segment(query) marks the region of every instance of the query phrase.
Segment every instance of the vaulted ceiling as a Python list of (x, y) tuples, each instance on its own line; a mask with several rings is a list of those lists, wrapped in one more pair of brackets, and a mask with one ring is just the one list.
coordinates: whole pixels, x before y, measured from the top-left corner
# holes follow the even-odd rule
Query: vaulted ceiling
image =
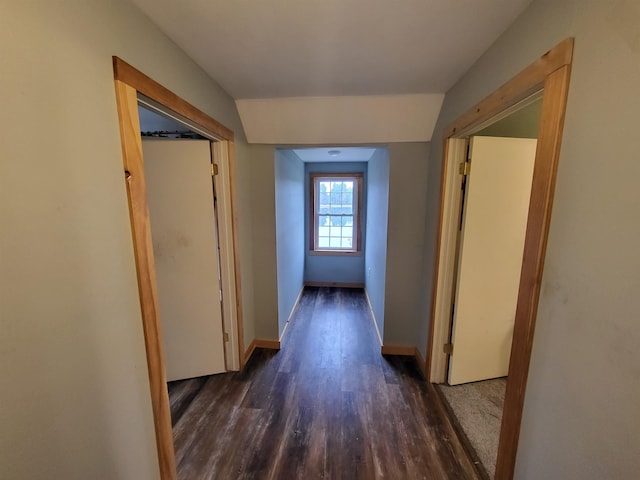
[[(132, 0), (142, 11), (235, 99), (281, 99), (273, 108), (280, 108), (286, 99), (301, 97), (371, 97), (413, 94), (444, 94), (524, 9), (532, 0), (206, 0)], [(437, 102), (436, 116), (441, 103)]]

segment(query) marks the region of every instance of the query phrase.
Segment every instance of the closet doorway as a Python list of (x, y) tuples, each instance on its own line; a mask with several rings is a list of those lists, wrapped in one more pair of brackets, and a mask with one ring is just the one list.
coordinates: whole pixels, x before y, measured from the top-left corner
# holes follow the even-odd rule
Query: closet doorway
[(241, 296), (239, 273), (238, 241), (234, 221), (233, 203), (234, 181), (233, 132), (221, 124), (117, 57), (113, 57), (116, 97), (124, 163), (124, 175), (128, 196), (143, 326), (160, 475), (163, 480), (176, 479), (176, 463), (173, 443), (162, 332), (158, 311), (158, 294), (152, 235), (149, 216), (148, 199), (139, 115), (139, 104), (173, 119), (210, 142), (214, 168), (213, 184), (216, 194), (218, 236), (220, 289), (222, 293), (222, 314), (224, 321), (224, 333), (230, 337), (226, 342), (227, 368), (233, 370), (241, 369), (240, 352), (244, 351), (242, 327)]
[(444, 140), (441, 213), (434, 273), (427, 369), (429, 380), (434, 383), (446, 383), (449, 351), (457, 349), (455, 345), (450, 346), (450, 323), (456, 282), (461, 200), (459, 167), (460, 159), (465, 159), (467, 139), (489, 125), (517, 110), (521, 101), (541, 92), (540, 126), (533, 170), (533, 176), (519, 281), (503, 413), (500, 428), (495, 475), (495, 479), (506, 480), (513, 478), (536, 317), (555, 182), (569, 83), (573, 50), (573, 38), (568, 38), (546, 53), (490, 95), (457, 118), (444, 132)]
[(476, 133), (467, 142), (466, 155), (459, 159), (462, 183), (458, 241), (449, 340), (449, 356), (446, 383), (438, 387), (476, 464), (487, 477), (494, 478), (497, 451), (513, 333), (537, 141), (541, 103), (539, 95), (526, 100), (517, 111)]

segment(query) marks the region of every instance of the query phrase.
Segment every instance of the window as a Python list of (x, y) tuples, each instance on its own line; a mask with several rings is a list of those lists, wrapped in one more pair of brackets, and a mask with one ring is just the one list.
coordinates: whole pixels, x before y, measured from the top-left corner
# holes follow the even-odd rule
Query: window
[(352, 253), (360, 251), (361, 236), (360, 227), (360, 194), (362, 179), (362, 174), (314, 174), (312, 178), (312, 204), (313, 208), (312, 241), (311, 250), (316, 251), (322, 251)]

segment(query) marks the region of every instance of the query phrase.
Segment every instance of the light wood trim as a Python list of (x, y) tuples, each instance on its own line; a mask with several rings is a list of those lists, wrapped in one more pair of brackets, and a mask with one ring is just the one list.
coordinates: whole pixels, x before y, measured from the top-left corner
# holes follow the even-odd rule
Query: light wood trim
[(242, 322), (238, 312), (238, 303), (236, 296), (238, 290), (235, 277), (236, 267), (234, 240), (235, 226), (233, 220), (233, 202), (231, 196), (231, 176), (229, 172), (230, 158), (229, 142), (224, 140), (211, 143), (213, 161), (218, 165), (219, 173), (213, 177), (216, 197), (220, 200), (216, 203), (216, 215), (218, 223), (218, 236), (221, 279), (223, 298), (223, 321), (225, 330), (230, 336), (229, 343), (225, 342), (225, 357), (228, 370), (240, 370), (240, 352), (244, 352), (239, 347), (239, 328)]
[(324, 282), (308, 281), (303, 284), (309, 287), (316, 287), (320, 288), (325, 287), (329, 288), (333, 287), (340, 288), (347, 288), (360, 289), (364, 288), (364, 283), (338, 282)]
[(416, 346), (415, 351), (415, 358), (425, 380), (428, 378), (427, 364), (419, 349)]
[(243, 318), (242, 299), (241, 276), (241, 269), (239, 252), (240, 248), (238, 229), (237, 208), (236, 210), (237, 201), (235, 143), (229, 140), (227, 143), (229, 167), (229, 183), (232, 231), (233, 241), (233, 255), (235, 274), (235, 286), (236, 290), (235, 295), (237, 320), (238, 348), (240, 359), (240, 369), (243, 370), (245, 363), (245, 357), (240, 353), (244, 352), (244, 337)]
[(381, 354), (386, 355), (409, 356), (414, 358), (424, 378), (427, 379), (426, 363), (421, 353), (417, 347), (409, 345), (384, 345), (384, 343), (381, 347)]
[(142, 314), (152, 408), (160, 473), (162, 480), (176, 480), (177, 476), (168, 393), (166, 386), (166, 379), (160, 322), (158, 320), (157, 289), (148, 211), (145, 179), (144, 175), (136, 89), (116, 79), (116, 97), (122, 142), (123, 158), (135, 254), (139, 296)]
[(456, 119), (452, 125), (445, 130), (445, 138), (456, 136), (468, 135), (473, 128), (530, 95), (541, 88), (549, 75), (564, 66), (571, 64), (574, 44), (574, 38), (567, 38), (554, 47), (483, 100)]
[(456, 455), (456, 459), (466, 457), (466, 461), (470, 466), (471, 470), (475, 472), (474, 480), (491, 480), (480, 460), (474, 448), (470, 442), (455, 413), (448, 402), (440, 386), (429, 384), (436, 399), (437, 408), (441, 408), (441, 413), (443, 417), (453, 431), (459, 442), (457, 446), (459, 450)]
[(228, 128), (181, 98), (149, 77), (133, 67), (119, 57), (113, 56), (113, 63), (115, 78), (131, 86), (137, 91), (169, 108), (173, 111), (195, 122), (200, 126), (212, 133), (220, 140), (225, 140), (234, 141), (234, 132)]
[(365, 296), (371, 316), (376, 334), (379, 341), (380, 346), (382, 346), (383, 342), (381, 334), (379, 330), (375, 316), (375, 314), (373, 310), (370, 298), (367, 290), (365, 286), (364, 290)]
[(247, 350), (244, 355), (244, 364), (246, 365), (256, 348), (260, 348), (276, 350), (281, 350), (281, 342), (277, 340), (254, 339)]
[(571, 71), (570, 65), (565, 65), (548, 76), (545, 83), (540, 126), (534, 171), (528, 221), (526, 233), (522, 268), (511, 354), (496, 468), (496, 479), (513, 479), (527, 381), (547, 242), (564, 121)]
[(255, 344), (255, 348), (261, 348), (279, 350), (281, 349), (281, 342), (277, 340), (257, 339), (255, 339), (253, 343)]
[(428, 355), (429, 361), (427, 368), (429, 381), (437, 383), (445, 382), (448, 361), (448, 357), (440, 346), (448, 343), (451, 331), (450, 327), (451, 311), (457, 273), (457, 267), (458, 239), (462, 193), (461, 188), (462, 176), (457, 174), (456, 168), (458, 163), (465, 160), (467, 139), (450, 138), (445, 140), (444, 151), (444, 164), (441, 183), (442, 187), (441, 197), (442, 197), (436, 250), (438, 253), (434, 270), (431, 311), (430, 316), (433, 320), (431, 324), (429, 344), (435, 346), (432, 354)]
[[(117, 57), (113, 57), (115, 85), (125, 173), (127, 177), (127, 185), (140, 297), (153, 412), (161, 480), (176, 480), (176, 470), (168, 396), (166, 388), (166, 381), (160, 324), (157, 311), (157, 293), (155, 281), (155, 272), (145, 188), (138, 110), (138, 92), (188, 120), (213, 139), (227, 142), (228, 155), (229, 197), (232, 220), (231, 224), (233, 240), (233, 262), (235, 270), (235, 295), (237, 322), (238, 357), (244, 351), (239, 258), (239, 244), (237, 230), (237, 214), (235, 210), (235, 163), (233, 139), (234, 135), (232, 131)], [(240, 360), (240, 369), (244, 365), (243, 356)]]
[[(456, 120), (444, 133), (444, 140), (453, 137), (460, 138), (473, 133), (474, 128), (538, 90), (543, 89), (542, 109), (524, 250), (522, 271), (519, 288), (513, 339), (496, 468), (495, 480), (509, 480), (513, 478), (533, 339), (552, 204), (569, 84), (574, 42), (573, 38), (567, 38)], [(428, 357), (433, 356), (433, 335), (429, 336)], [(432, 300), (431, 325), (434, 321), (433, 311), (435, 292)], [(437, 283), (437, 271), (434, 271), (434, 283)], [(437, 257), (442, 246), (438, 243)]]
[(410, 356), (414, 357), (416, 353), (416, 347), (408, 345), (384, 345), (384, 343), (381, 347), (381, 355), (389, 355)]

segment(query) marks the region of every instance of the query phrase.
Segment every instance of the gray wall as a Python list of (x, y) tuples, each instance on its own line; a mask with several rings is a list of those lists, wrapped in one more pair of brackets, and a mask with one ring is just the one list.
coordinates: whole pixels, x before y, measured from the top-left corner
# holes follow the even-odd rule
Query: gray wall
[(537, 138), (539, 129), (539, 124), (542, 102), (540, 99), (533, 103), (511, 114), (507, 117), (494, 123), (475, 134), (477, 136), (511, 137), (512, 138)]
[[(305, 190), (305, 235), (304, 239), (305, 251), (305, 269), (304, 278), (305, 282), (355, 283), (364, 284), (365, 277), (364, 256), (364, 251), (367, 247), (367, 235), (365, 224), (367, 207), (366, 203), (367, 193), (367, 162), (323, 162), (321, 163), (306, 163), (304, 184)], [(362, 249), (358, 254), (346, 256), (314, 254), (310, 253), (309, 247), (310, 243), (309, 234), (312, 217), (310, 213), (310, 173), (363, 173), (363, 191), (361, 196), (363, 200), (361, 225), (363, 234)]]
[[(424, 142), (389, 144), (389, 196), (386, 277), (384, 299), (384, 331), (380, 331), (386, 344), (414, 345), (426, 345), (425, 320), (422, 309), (425, 294), (423, 288), (425, 241), (424, 226), (428, 180), (431, 174), (429, 170), (429, 143)], [(278, 339), (278, 325), (275, 208), (274, 157), (277, 146), (257, 145), (247, 145), (246, 159), (251, 168), (251, 178), (252, 238), (259, 238), (261, 242), (255, 242), (251, 251), (253, 268), (253, 301), (249, 304), (254, 310), (255, 338)], [(364, 274), (361, 281), (365, 282)]]
[(253, 279), (253, 295), (255, 338), (261, 339), (278, 340), (277, 250), (276, 245), (276, 211), (275, 178), (275, 151), (273, 147), (262, 145), (248, 145), (247, 149), (250, 160), (251, 190), (251, 200), (250, 204), (251, 212), (252, 235), (250, 240), (253, 257), (251, 275)]
[[(4, 385), (0, 415), (0, 479), (148, 479), (159, 478), (145, 352), (114, 89), (112, 55), (119, 56), (237, 132), (239, 230), (242, 260), (250, 256), (246, 239), (250, 237), (247, 207), (248, 180), (242, 130), (233, 100), (130, 3), (116, 0), (3, 2), (0, 18), (2, 116), (0, 124), (0, 382)], [(244, 291), (251, 291), (250, 263), (242, 263)], [(245, 328), (250, 333), (253, 329), (250, 304), (244, 296)]]
[[(640, 7), (636, 1), (591, 0), (579, 1), (536, 0), (447, 94), (432, 143), (428, 209), (425, 271), (432, 272), (439, 202), (443, 128), (459, 115), (567, 36), (576, 37), (573, 70), (537, 322), (515, 476), (519, 480), (548, 478), (585, 480), (635, 478), (640, 470), (638, 406), (640, 395), (640, 325), (638, 321), (640, 281), (640, 225), (637, 220), (640, 207), (640, 192), (636, 184), (640, 171), (637, 114), (640, 109), (640, 45), (638, 34)], [(423, 291), (428, 298), (431, 291), (431, 278), (428, 274)], [(419, 334), (425, 339), (429, 326), (425, 323)], [(424, 319), (428, 318), (428, 301), (423, 304)]]
[(389, 159), (388, 148), (378, 148), (368, 163), (368, 176), (366, 229), (369, 234), (365, 254), (365, 287), (370, 300), (371, 306), (378, 329), (381, 335), (384, 330), (384, 308), (386, 277), (388, 212), (389, 200)]
[(305, 216), (304, 203), (304, 163), (294, 154), (285, 150), (276, 150), (275, 157), (276, 231), (277, 265), (278, 309), (278, 335), (282, 334), (289, 316), (294, 306), (299, 293), (303, 286), (305, 248), (304, 247), (304, 223)]
[(421, 280), (423, 275), (422, 264), (424, 249), (424, 225), (422, 220), (425, 216), (428, 179), (431, 174), (429, 170), (429, 143), (423, 142), (414, 143), (397, 143), (389, 145), (389, 193), (388, 226), (385, 299), (385, 313), (383, 338), (384, 344), (416, 346), (416, 334), (420, 329), (420, 323), (424, 321), (420, 314), (421, 298), (423, 294)]

